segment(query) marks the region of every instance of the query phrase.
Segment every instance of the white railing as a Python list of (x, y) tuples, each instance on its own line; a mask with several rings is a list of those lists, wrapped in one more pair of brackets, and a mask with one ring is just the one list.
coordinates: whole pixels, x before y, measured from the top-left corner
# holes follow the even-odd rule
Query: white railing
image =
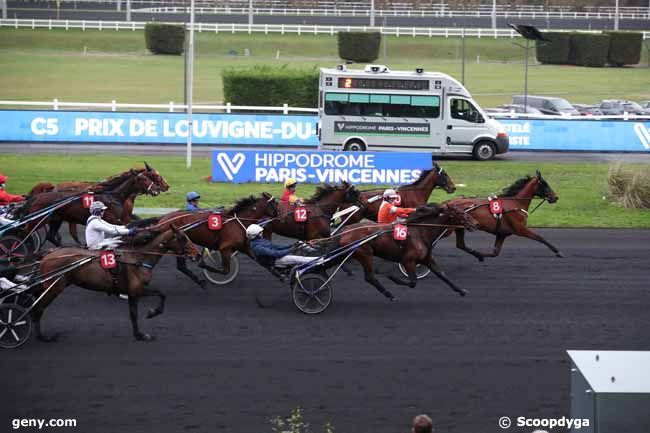
[[(171, 101), (166, 104), (144, 104), (118, 103), (115, 99), (108, 103), (76, 102), (64, 102), (55, 98), (51, 101), (0, 101), (0, 106), (27, 107), (48, 107), (56, 111), (67, 108), (96, 109), (100, 109), (114, 111), (121, 109), (131, 110), (136, 109), (158, 110), (172, 112), (182, 112), (188, 107), (184, 104), (178, 103)], [(191, 108), (195, 111), (203, 111), (224, 112), (229, 114), (233, 111), (270, 112), (278, 112), (283, 114), (296, 113), (318, 113), (318, 109), (312, 108), (291, 107), (287, 103), (280, 107), (258, 106), (240, 106), (227, 103), (220, 105), (213, 105), (193, 104)]]
[[(503, 37), (510, 38), (521, 37), (518, 33), (508, 28), (489, 29), (473, 28), (438, 28), (416, 27), (388, 27), (313, 25), (287, 24), (259, 24), (253, 25), (229, 23), (204, 23), (200, 22), (195, 24), (195, 31), (200, 32), (229, 33), (262, 33), (267, 34), (272, 33), (306, 35), (312, 35), (325, 34), (334, 35), (340, 31), (378, 31), (385, 35), (412, 37), (420, 36), (431, 37), (483, 37), (496, 38)], [(146, 22), (78, 20), (24, 19), (0, 19), (0, 27), (29, 28), (65, 29), (98, 30), (114, 31), (125, 30), (132, 31), (145, 29)], [(650, 32), (643, 31), (643, 39), (650, 39)], [(596, 33), (601, 31), (590, 31)]]

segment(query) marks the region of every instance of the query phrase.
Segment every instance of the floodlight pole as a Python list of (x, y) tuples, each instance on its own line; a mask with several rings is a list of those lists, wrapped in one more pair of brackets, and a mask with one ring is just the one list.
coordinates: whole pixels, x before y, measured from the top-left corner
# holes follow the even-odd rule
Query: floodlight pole
[(192, 164), (192, 145), (193, 131), (192, 110), (193, 88), (193, 75), (194, 53), (194, 40), (195, 0), (191, 0), (190, 11), (190, 23), (189, 52), (187, 75), (187, 120), (188, 126), (187, 147), (186, 164), (187, 168), (191, 168)]
[(461, 56), (462, 60), (461, 65), (461, 83), (464, 87), (465, 81), (465, 29), (463, 28), (461, 32)]
[(370, 27), (375, 27), (375, 4), (374, 0), (371, 0), (370, 5)]
[(254, 24), (253, 9), (253, 0), (249, 0), (248, 15), (248, 22), (249, 26), (252, 26)]
[(524, 112), (527, 113), (527, 105), (528, 83), (528, 71), (529, 45), (530, 41), (527, 37), (526, 39), (525, 56), (525, 70), (524, 91)]
[(497, 27), (496, 8), (496, 0), (493, 0), (492, 7), (492, 12), (491, 16), (492, 22), (492, 29), (496, 29)]
[(7, 19), (7, 4), (8, 0), (0, 0), (2, 7), (2, 19)]
[(131, 0), (126, 0), (126, 18), (127, 22), (130, 22), (131, 20)]
[(616, 0), (615, 3), (615, 9), (614, 26), (614, 30), (618, 31), (619, 29), (619, 0)]

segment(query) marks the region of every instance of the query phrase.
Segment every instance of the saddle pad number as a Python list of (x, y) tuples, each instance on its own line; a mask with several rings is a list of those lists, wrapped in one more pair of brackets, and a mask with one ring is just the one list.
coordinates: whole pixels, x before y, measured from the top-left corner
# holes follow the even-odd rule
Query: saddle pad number
[(94, 196), (91, 194), (84, 194), (82, 198), (82, 201), (83, 207), (87, 209), (90, 208), (94, 201)]
[(222, 215), (220, 214), (211, 214), (208, 218), (208, 226), (210, 230), (220, 230), (222, 227)]
[(503, 210), (502, 200), (499, 198), (490, 201), (490, 207), (491, 213), (495, 215), (499, 215), (502, 214)]
[(306, 222), (307, 220), (307, 208), (305, 207), (298, 207), (295, 209), (294, 216), (294, 220), (297, 222)]
[(394, 204), (398, 206), (401, 206), (401, 197), (398, 193), (394, 201)]
[(117, 264), (117, 263), (114, 252), (112, 251), (102, 251), (100, 254), (100, 264), (103, 269), (112, 269), (116, 268)]
[(393, 236), (394, 240), (402, 241), (407, 239), (408, 234), (408, 227), (405, 225), (399, 224), (395, 224), (393, 232)]

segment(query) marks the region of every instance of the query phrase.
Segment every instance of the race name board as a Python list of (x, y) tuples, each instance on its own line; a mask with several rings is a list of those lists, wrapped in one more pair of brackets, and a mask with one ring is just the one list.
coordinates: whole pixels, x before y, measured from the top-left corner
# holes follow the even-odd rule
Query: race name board
[(622, 120), (597, 120), (539, 119), (517, 119), (495, 117), (509, 135), (510, 150), (537, 150), (602, 151), (644, 152), (650, 151), (650, 120), (626, 121)]
[(418, 179), (422, 171), (432, 168), (432, 153), (422, 152), (345, 152), (248, 150), (244, 151), (230, 150), (217, 151), (212, 153), (212, 181), (217, 182), (228, 182), (243, 183), (247, 182), (280, 183), (291, 177), (302, 183), (337, 183), (345, 181), (357, 184), (379, 184), (398, 185), (411, 183)]
[[(95, 143), (139, 143), (186, 144), (189, 130), (186, 113), (137, 113), (113, 112), (34, 111), (0, 110), (0, 141), (72, 142)], [(199, 145), (254, 145), (315, 147), (319, 144), (316, 129), (318, 116), (218, 114), (193, 113), (193, 143)]]
[(430, 123), (394, 123), (370, 122), (336, 121), (334, 124), (335, 134), (347, 134), (351, 133), (389, 135), (407, 135), (430, 136)]

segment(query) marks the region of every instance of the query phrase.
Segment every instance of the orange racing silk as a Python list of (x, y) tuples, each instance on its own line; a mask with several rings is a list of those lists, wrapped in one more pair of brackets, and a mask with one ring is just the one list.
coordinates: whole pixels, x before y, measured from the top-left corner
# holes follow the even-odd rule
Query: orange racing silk
[(398, 217), (405, 218), (416, 210), (413, 208), (402, 208), (385, 201), (383, 201), (379, 209), (377, 219), (378, 223), (383, 224), (393, 223)]

